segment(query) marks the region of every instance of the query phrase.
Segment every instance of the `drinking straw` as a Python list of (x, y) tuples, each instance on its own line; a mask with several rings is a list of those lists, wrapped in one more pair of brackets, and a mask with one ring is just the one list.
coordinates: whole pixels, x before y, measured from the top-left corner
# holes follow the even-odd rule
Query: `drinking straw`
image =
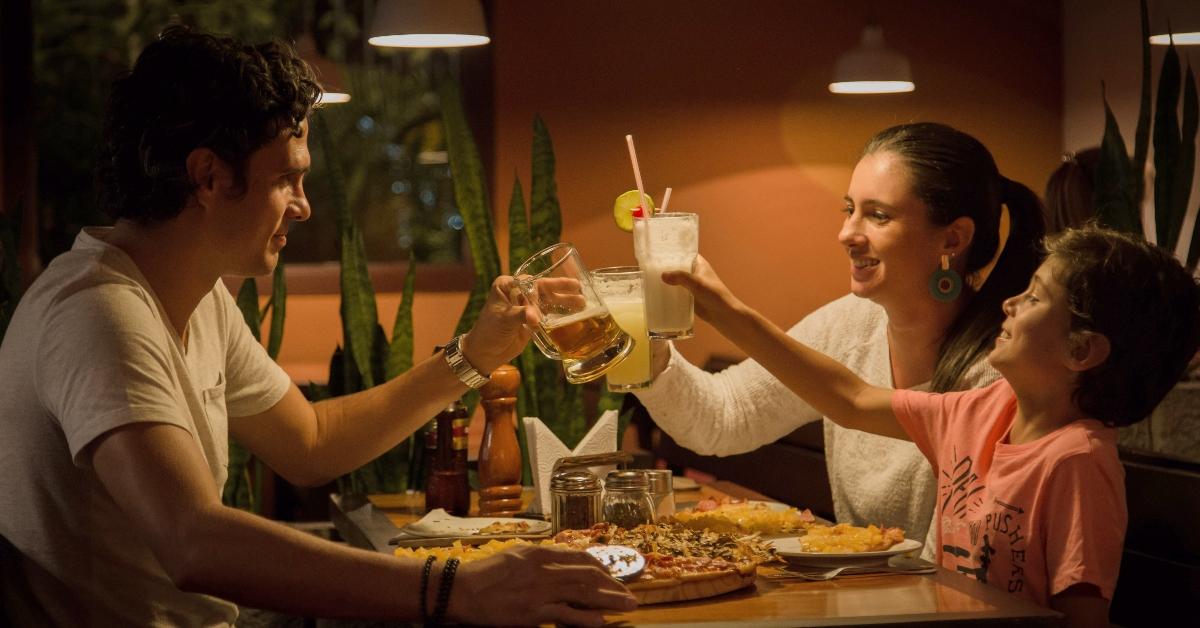
[(664, 193), (662, 205), (659, 209), (659, 213), (666, 213), (668, 205), (671, 195), (672, 191), (672, 187), (667, 187)]
[(635, 178), (636, 185), (638, 190), (642, 208), (647, 218), (651, 215), (646, 209), (648, 205), (645, 194), (641, 175), (636, 154), (633, 139), (631, 134), (627, 134), (625, 137), (627, 143)]

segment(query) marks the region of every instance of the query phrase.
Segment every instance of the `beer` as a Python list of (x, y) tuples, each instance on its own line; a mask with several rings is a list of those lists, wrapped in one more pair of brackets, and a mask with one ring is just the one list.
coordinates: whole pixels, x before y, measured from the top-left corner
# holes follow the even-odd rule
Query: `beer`
[(536, 253), (523, 263), (514, 274), (522, 296), (540, 311), (538, 324), (529, 329), (536, 345), (547, 357), (561, 361), (567, 381), (573, 383), (585, 383), (601, 377), (606, 371), (622, 361), (633, 350), (634, 342), (616, 323), (608, 310), (593, 289), (588, 272), (574, 247), (568, 243), (559, 243)]
[(565, 316), (544, 320), (542, 324), (547, 335), (565, 359), (583, 360), (594, 355), (612, 343), (621, 331), (606, 307), (600, 306)]

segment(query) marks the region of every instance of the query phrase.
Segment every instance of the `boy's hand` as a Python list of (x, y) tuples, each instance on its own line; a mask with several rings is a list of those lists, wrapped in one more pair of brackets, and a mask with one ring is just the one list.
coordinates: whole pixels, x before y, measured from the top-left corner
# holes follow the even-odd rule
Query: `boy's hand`
[(703, 319), (718, 327), (726, 322), (745, 306), (731, 292), (718, 276), (704, 257), (697, 255), (693, 272), (669, 271), (663, 273), (662, 278), (664, 283), (685, 287), (695, 296), (695, 313)]

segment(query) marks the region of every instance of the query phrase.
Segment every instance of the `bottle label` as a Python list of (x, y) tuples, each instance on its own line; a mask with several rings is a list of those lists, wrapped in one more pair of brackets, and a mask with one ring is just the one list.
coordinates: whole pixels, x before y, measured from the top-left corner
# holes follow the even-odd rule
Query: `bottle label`
[(468, 447), (468, 431), (469, 419), (455, 419), (452, 424), (452, 432), (453, 436), (452, 445), (453, 449), (458, 450), (466, 450)]

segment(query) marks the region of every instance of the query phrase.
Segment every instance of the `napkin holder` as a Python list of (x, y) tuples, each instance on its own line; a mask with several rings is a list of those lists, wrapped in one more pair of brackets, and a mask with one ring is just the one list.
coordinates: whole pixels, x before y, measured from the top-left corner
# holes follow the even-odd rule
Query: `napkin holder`
[[(549, 489), (550, 479), (554, 472), (563, 468), (560, 464), (573, 464), (569, 459), (588, 456), (609, 456), (618, 454), (617, 423), (617, 411), (610, 410), (604, 413), (581, 440), (574, 450), (568, 449), (556, 435), (537, 417), (524, 417), (524, 422), (529, 448), (531, 468), (533, 474), (534, 496), (529, 507), (529, 513), (534, 514), (548, 515), (550, 502)], [(619, 457), (609, 461), (591, 465), (593, 471), (602, 477), (619, 462)]]

